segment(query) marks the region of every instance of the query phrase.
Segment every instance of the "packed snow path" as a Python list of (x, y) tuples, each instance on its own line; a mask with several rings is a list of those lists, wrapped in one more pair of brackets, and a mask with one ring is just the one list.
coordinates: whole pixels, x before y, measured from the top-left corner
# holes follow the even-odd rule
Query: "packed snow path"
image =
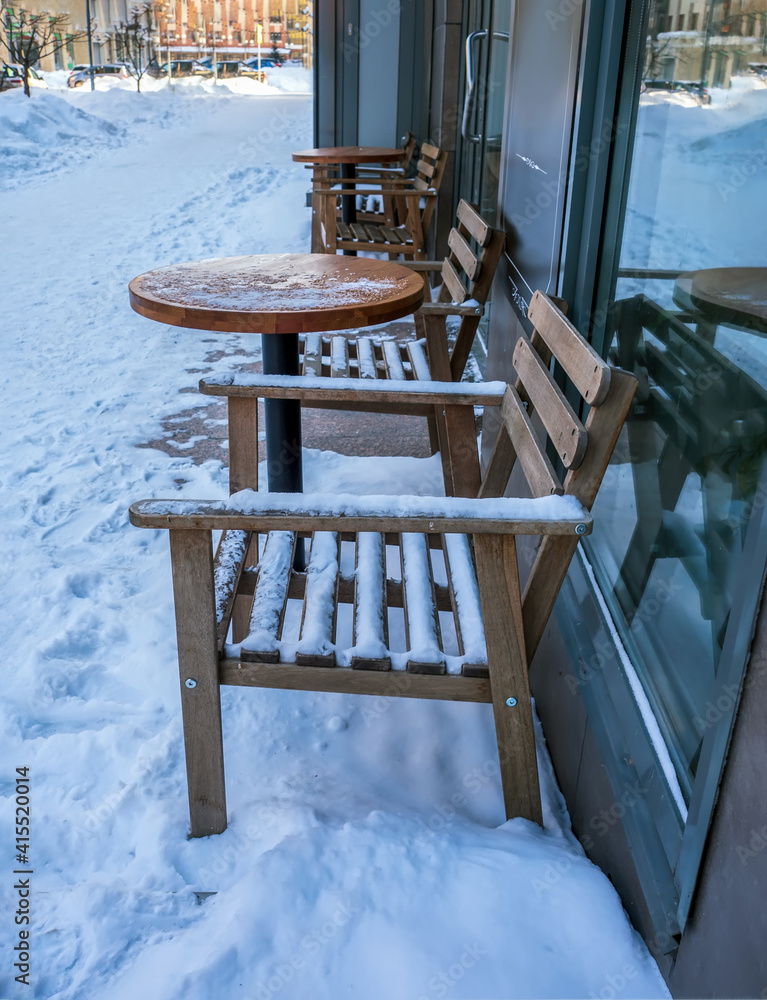
[[(107, 93), (0, 95), (1, 144), (6, 139), (0, 202), (3, 224), (1, 462), (4, 674), (0, 722), (0, 839), (3, 846), (0, 996), (7, 998), (194, 1000), (479, 998), (667, 995), (657, 970), (631, 927), (609, 882), (585, 857), (573, 837), (541, 743), (546, 829), (503, 818), (491, 709), (481, 706), (239, 689), (222, 691), (230, 825), (223, 836), (189, 841), (167, 535), (129, 527), (127, 504), (144, 497), (224, 497), (226, 470), (135, 446), (162, 437), (161, 420), (207, 401), (191, 392), (200, 374), (256, 352), (257, 338), (165, 328), (134, 315), (127, 304), (129, 279), (159, 265), (214, 255), (305, 250), (308, 246), (307, 172), (291, 163), (290, 151), (311, 145), (308, 97), (232, 96), (223, 88), (217, 94)], [(310, 452), (306, 464), (307, 488), (331, 491), (429, 493), (441, 478), (431, 459), (349, 460)], [(14, 981), (11, 951), (19, 942), (12, 861), (14, 772), (16, 766), (30, 767), (32, 885), (29, 987)]]

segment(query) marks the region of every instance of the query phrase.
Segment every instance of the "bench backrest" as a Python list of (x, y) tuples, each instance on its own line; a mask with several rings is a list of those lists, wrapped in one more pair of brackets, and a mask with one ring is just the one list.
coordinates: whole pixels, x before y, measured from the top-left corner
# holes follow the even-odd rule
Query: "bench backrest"
[[(447, 151), (425, 142), (421, 146), (420, 155), (416, 165), (416, 175), (412, 186), (417, 190), (424, 190), (430, 189), (439, 192), (447, 162)], [(423, 233), (427, 234), (436, 202), (433, 197), (426, 199), (421, 218)]]
[[(513, 354), (517, 382), (507, 387), (500, 410), (501, 427), (478, 494), (485, 497), (504, 495), (512, 472), (519, 462), (532, 497), (566, 493), (574, 496), (587, 508), (591, 510), (638, 384), (634, 375), (611, 366), (600, 357), (548, 296), (538, 290), (533, 297), (528, 314), (535, 328), (530, 338), (521, 334)], [(532, 563), (523, 600), (527, 653), (532, 659), (578, 539), (544, 538)], [(585, 406), (572, 405), (552, 374), (552, 358), (561, 366), (569, 386), (574, 388)], [(565, 473), (561, 477), (547, 454), (549, 441)], [(583, 421), (580, 413), (588, 407), (588, 414)]]
[[(437, 301), (461, 304), (472, 299), (483, 307), (487, 300), (505, 239), (505, 234), (500, 230), (493, 229), (479, 214), (477, 208), (461, 198), (457, 211), (457, 220), (448, 237), (449, 253), (442, 265), (442, 284)], [(454, 381), (460, 380), (470, 353), (479, 322), (480, 316), (463, 316), (451, 355), (451, 373)]]

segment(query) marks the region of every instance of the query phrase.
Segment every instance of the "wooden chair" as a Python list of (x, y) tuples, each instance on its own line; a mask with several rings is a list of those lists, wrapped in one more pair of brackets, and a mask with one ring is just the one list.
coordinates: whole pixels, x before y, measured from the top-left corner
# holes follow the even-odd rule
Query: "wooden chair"
[[(317, 213), (322, 252), (335, 253), (340, 250), (348, 250), (387, 253), (391, 259), (401, 256), (425, 259), (425, 242), (447, 162), (447, 152), (424, 142), (414, 179), (393, 177), (381, 179), (379, 188), (371, 189), (371, 176), (340, 180), (328, 178), (315, 185), (312, 196)], [(339, 219), (338, 198), (355, 198), (359, 196), (380, 198), (382, 212), (357, 212), (357, 221), (347, 224)]]
[[(356, 336), (312, 334), (300, 339), (301, 373), (307, 376), (334, 378), (461, 381), (505, 242), (505, 233), (490, 227), (469, 202), (461, 200), (458, 206), (456, 224), (448, 236), (449, 255), (442, 261), (409, 261), (404, 265), (423, 272), (426, 283), (430, 274), (436, 275), (441, 284), (435, 300), (426, 302), (414, 315), (416, 338), (397, 340), (372, 334)], [(453, 494), (452, 468), (445, 458), (444, 440), (446, 419), (443, 409), (419, 411), (428, 418), (432, 450), (442, 452), (446, 493)], [(317, 408), (364, 410), (375, 412), (410, 412), (388, 399), (382, 403), (374, 403), (368, 396), (361, 398), (352, 397), (347, 405), (320, 398), (310, 404)], [(447, 322), (450, 317), (458, 318), (460, 322), (451, 348), (449, 344)], [(469, 422), (467, 412), (447, 418)]]
[[(352, 396), (472, 411), (475, 405), (500, 407), (501, 431), (476, 498), (271, 494), (243, 491), (222, 502), (165, 500), (137, 502), (129, 510), (133, 525), (169, 529), (173, 576), (192, 837), (205, 836), (227, 828), (220, 701), (220, 684), (488, 702), (493, 704), (506, 814), (542, 822), (527, 671), (580, 537), (591, 530), (590, 510), (632, 398), (637, 379), (604, 363), (547, 298), (537, 292), (530, 307), (536, 333), (517, 344), (518, 387), (501, 383), (379, 382), (257, 376), (221, 378), (230, 406), (231, 487), (257, 486), (255, 418), (258, 397), (310, 399), (320, 396), (345, 402)], [(517, 535), (543, 536), (523, 593), (520, 586), (515, 539)], [(548, 370), (552, 353), (590, 410), (583, 424)], [(534, 499), (501, 498), (517, 460)], [(448, 441), (453, 464), (478, 463), (476, 442), (459, 438)], [(389, 609), (401, 609), (405, 623), (405, 651), (388, 640)], [(298, 535), (312, 538), (306, 572), (293, 571), (293, 551)], [(250, 568), (246, 557), (254, 535), (262, 535), (258, 565)], [(387, 573), (388, 546), (397, 547), (402, 572)], [(547, 436), (566, 472), (562, 482), (547, 455)], [(351, 606), (352, 635), (342, 635), (341, 605)], [(237, 603), (248, 605), (247, 621), (230, 623)], [(353, 551), (354, 572), (342, 571), (344, 545)], [(530, 420), (536, 413), (546, 432), (540, 439)], [(290, 601), (300, 602), (300, 614), (285, 614)], [(223, 532), (214, 558), (211, 532)]]

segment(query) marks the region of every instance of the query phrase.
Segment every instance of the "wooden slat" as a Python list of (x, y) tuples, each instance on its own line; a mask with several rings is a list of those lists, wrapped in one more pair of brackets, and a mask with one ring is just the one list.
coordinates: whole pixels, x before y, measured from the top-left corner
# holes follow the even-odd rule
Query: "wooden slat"
[(387, 377), (392, 380), (399, 381), (406, 381), (406, 374), (400, 356), (399, 345), (396, 340), (382, 340), (382, 348), (386, 365)]
[(330, 371), (331, 377), (336, 378), (337, 377), (348, 378), (349, 374), (349, 349), (347, 337), (342, 336), (335, 336), (331, 338), (331, 350)]
[(534, 501), (509, 498), (492, 501), (459, 497), (407, 497), (406, 503), (398, 496), (359, 497), (351, 509), (328, 494), (251, 494), (244, 510), (208, 501), (186, 500), (150, 500), (135, 502), (129, 509), (130, 522), (138, 527), (157, 528), (237, 529), (265, 531), (297, 531), (338, 530), (340, 518), (345, 531), (399, 532), (403, 530), (437, 534), (448, 532), (540, 535), (545, 534), (563, 535), (586, 534), (591, 530), (592, 519), (588, 511), (570, 498), (549, 497)]
[(258, 401), (254, 398), (249, 400), (244, 398), (236, 400), (230, 397), (228, 401), (229, 480), (230, 494), (248, 488), (258, 490)]
[(481, 265), (468, 243), (457, 229), (451, 229), (448, 239), (448, 246), (471, 281), (475, 280), (481, 269)]
[[(501, 771), (501, 778), (507, 819), (519, 816), (540, 824), (542, 820), (534, 731), (522, 621), (515, 539), (511, 536), (476, 536), (474, 540), (478, 581), (480, 590), (488, 656), (488, 663)], [(515, 705), (506, 704), (509, 698), (515, 699)]]
[(228, 531), (221, 534), (214, 561), (214, 579), (217, 641), (219, 652), (223, 648), (230, 622), (239, 581), (243, 570), (250, 543), (251, 533), (244, 531)]
[(376, 379), (377, 375), (375, 359), (373, 351), (372, 338), (361, 336), (356, 341), (359, 377), (363, 379)]
[(394, 671), (358, 670), (343, 668), (304, 667), (282, 664), (241, 663), (235, 659), (226, 659), (220, 662), (219, 675), (221, 684), (293, 690), (303, 690), (384, 696), (391, 696), (485, 703), (491, 702), (490, 683), (487, 678), (453, 675), (438, 676)]
[(353, 232), (348, 224), (338, 221), (336, 225), (338, 236), (341, 240), (352, 241), (354, 238)]
[(223, 832), (227, 825), (217, 642), (214, 610), (213, 555), (209, 532), (179, 530), (170, 532), (170, 541), (181, 691), (181, 699), (192, 838)]
[(517, 456), (523, 468), (524, 474), (533, 496), (561, 495), (564, 491), (551, 463), (540, 444), (530, 420), (514, 387), (508, 385), (501, 407), (501, 418), (506, 428)]
[(606, 396), (610, 386), (611, 368), (586, 341), (547, 296), (540, 291), (536, 291), (531, 301), (528, 314), (538, 333), (543, 339), (586, 402), (593, 406), (601, 405)]
[(464, 535), (443, 535), (443, 553), (448, 576), (449, 590), (460, 654), (467, 658), (462, 667), (462, 673), (467, 676), (488, 676), (488, 671), (480, 595), (468, 537)]
[(513, 363), (534, 408), (542, 421), (565, 468), (577, 468), (586, 452), (588, 435), (583, 425), (526, 338), (521, 335), (514, 350)]
[(457, 214), (458, 220), (462, 223), (473, 238), (483, 247), (487, 245), (491, 238), (494, 230), (486, 223), (472, 206), (462, 198), (458, 205)]
[(418, 161), (416, 168), (417, 173), (423, 177), (426, 181), (431, 181), (436, 168), (436, 163), (421, 158)]
[(364, 226), (366, 234), (367, 241), (371, 242), (385, 244), (386, 240), (382, 233), (379, 225), (369, 223)]
[(449, 291), (452, 301), (460, 306), (467, 298), (467, 293), (456, 270), (450, 261), (446, 259), (443, 264), (442, 274), (442, 278), (444, 285)]
[(424, 536), (416, 533), (403, 533), (400, 543), (404, 600), (405, 628), (409, 657), (406, 670), (417, 673), (445, 674), (446, 664), (442, 651), (441, 633), (436, 605), (436, 598), (428, 548)]
[(420, 155), (428, 157), (431, 159), (437, 159), (440, 155), (441, 151), (440, 148), (424, 141), (421, 145)]
[[(570, 471), (565, 479), (564, 488), (590, 509), (595, 499), (637, 387), (637, 380), (632, 374), (613, 368), (610, 391), (602, 406), (591, 408), (586, 423), (589, 436), (589, 447), (585, 458), (578, 469)], [(548, 537), (543, 539), (526, 584), (523, 600), (526, 645), (530, 659), (534, 656), (577, 544), (577, 536), (567, 540)]]
[(288, 597), (288, 585), (293, 564), (296, 538), (294, 532), (277, 530), (269, 533), (259, 566), (255, 592), (251, 614), (249, 634), (241, 645), (240, 657), (244, 660), (257, 660), (263, 662), (279, 662), (279, 652), (277, 647)]
[(369, 238), (365, 228), (361, 223), (351, 223), (349, 228), (350, 228), (354, 239), (365, 242), (368, 242)]
[(362, 532), (356, 537), (355, 558), (355, 574), (353, 620), (353, 641), (354, 651), (351, 662), (352, 668), (364, 670), (390, 670), (391, 661), (388, 651), (388, 628), (386, 574), (386, 543), (382, 534), (371, 532)]
[[(350, 402), (356, 399), (363, 402), (397, 401), (407, 405), (410, 401), (429, 404), (447, 404), (474, 406), (500, 406), (507, 385), (500, 381), (471, 383), (457, 383), (450, 381), (425, 381), (423, 385), (382, 382), (376, 385), (335, 383), (325, 378), (258, 375), (236, 377), (227, 375), (200, 380), (200, 392), (209, 395), (296, 399), (306, 402), (314, 398)], [(370, 342), (374, 351), (381, 342), (371, 337)], [(438, 326), (436, 335), (444, 338), (444, 326)], [(382, 356), (379, 363), (385, 365)]]
[(407, 349), (413, 372), (415, 379), (421, 381), (431, 381), (431, 375), (428, 362), (426, 355), (424, 341), (420, 340), (411, 340), (407, 342)]
[(303, 366), (302, 374), (305, 375), (321, 377), (322, 373), (322, 347), (320, 333), (310, 333), (306, 335), (304, 343)]
[(340, 538), (336, 532), (317, 532), (313, 534), (305, 580), (300, 636), (295, 660), (299, 665), (321, 666), (334, 666), (336, 658), (332, 648), (335, 638), (339, 578)]
[(399, 233), (395, 230), (389, 227), (381, 226), (380, 231), (385, 238), (386, 242), (399, 245), (404, 243), (405, 239), (400, 237)]

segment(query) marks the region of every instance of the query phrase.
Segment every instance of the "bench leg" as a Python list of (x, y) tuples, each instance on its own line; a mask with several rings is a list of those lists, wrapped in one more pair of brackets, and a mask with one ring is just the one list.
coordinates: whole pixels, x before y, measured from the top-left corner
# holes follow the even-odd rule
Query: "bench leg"
[(192, 838), (223, 832), (227, 826), (217, 643), (216, 636), (211, 532), (191, 529), (170, 530), (170, 538), (181, 688), (181, 698)]
[(475, 535), (474, 540), (478, 579), (485, 629), (489, 671), (504, 800), (507, 818), (522, 817), (541, 824), (542, 818), (531, 701), (526, 660), (515, 540), (513, 536)]
[[(258, 491), (258, 398), (229, 396), (228, 401), (229, 479), (230, 494), (248, 488)], [(238, 596), (235, 601), (232, 617), (232, 638), (235, 643), (242, 641), (248, 635), (252, 597)], [(258, 535), (254, 532), (245, 565), (253, 565), (258, 562)]]

